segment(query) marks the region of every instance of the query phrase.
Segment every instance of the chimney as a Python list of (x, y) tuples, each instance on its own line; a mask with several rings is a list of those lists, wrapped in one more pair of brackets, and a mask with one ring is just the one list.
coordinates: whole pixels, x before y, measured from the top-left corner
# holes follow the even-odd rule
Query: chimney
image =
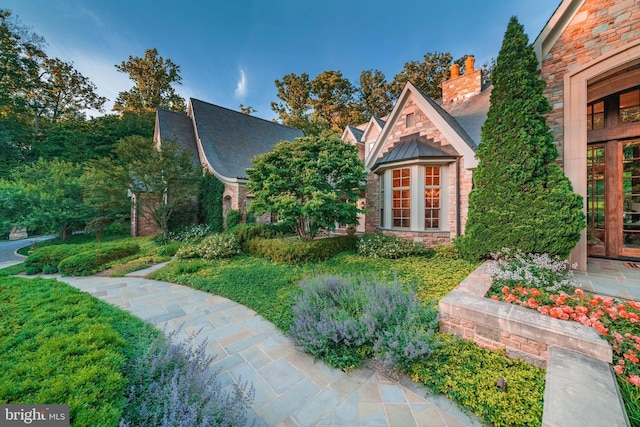
[(465, 75), (459, 75), (459, 64), (454, 64), (451, 68), (451, 75), (449, 80), (442, 83), (442, 106), (445, 110), (449, 111), (461, 102), (480, 93), (482, 88), (482, 69), (475, 69), (475, 60), (474, 56), (468, 56), (465, 61)]
[(454, 64), (451, 66), (450, 73), (450, 80), (452, 80), (459, 77), (459, 74), (460, 68), (459, 64)]
[(470, 55), (472, 56), (468, 56), (465, 61), (465, 74), (468, 74), (474, 71), (474, 66), (475, 60), (474, 56)]

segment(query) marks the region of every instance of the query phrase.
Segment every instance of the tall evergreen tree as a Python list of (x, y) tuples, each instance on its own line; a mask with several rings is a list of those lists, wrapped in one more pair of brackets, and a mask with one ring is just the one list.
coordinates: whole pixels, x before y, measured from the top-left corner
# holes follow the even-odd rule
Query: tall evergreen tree
[(482, 141), (476, 153), (479, 163), (473, 175), (474, 187), (470, 195), (468, 220), (465, 235), (459, 241), (459, 247), (467, 258), (485, 258), (505, 247), (535, 253), (547, 253), (566, 257), (576, 244), (585, 225), (581, 196), (574, 193), (571, 184), (555, 161), (558, 154), (544, 116), (552, 109), (543, 93), (545, 82), (535, 75), (537, 59), (522, 26), (514, 16), (508, 25), (494, 71), (490, 110), (482, 129)]

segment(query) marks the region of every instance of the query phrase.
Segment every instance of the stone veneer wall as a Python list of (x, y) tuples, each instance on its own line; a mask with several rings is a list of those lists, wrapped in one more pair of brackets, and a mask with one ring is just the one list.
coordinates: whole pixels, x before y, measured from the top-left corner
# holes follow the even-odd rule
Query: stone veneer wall
[(488, 262), (482, 265), (439, 302), (440, 318), (440, 331), (452, 333), (462, 338), (471, 340), (482, 347), (492, 349), (504, 348), (508, 357), (522, 359), (535, 366), (546, 367), (549, 356), (549, 349), (553, 346), (565, 348), (608, 363), (612, 363), (612, 351), (610, 345), (593, 329), (577, 323), (564, 321), (541, 315), (533, 310), (515, 305), (484, 298), (491, 284), (487, 270)]
[(617, 49), (633, 41), (640, 39), (640, 0), (587, 0), (566, 28), (550, 51), (542, 60), (541, 77), (547, 84), (545, 92), (552, 106), (552, 110), (547, 117), (547, 121), (554, 136), (554, 141), (558, 149), (560, 163), (564, 161), (564, 77), (566, 73), (579, 69), (588, 63), (610, 51)]
[[(449, 164), (448, 186), (447, 193), (448, 215), (446, 219), (449, 231), (411, 231), (387, 229), (382, 231), (386, 234), (392, 234), (431, 246), (451, 241), (452, 237), (462, 234), (457, 230), (458, 224), (456, 216), (457, 206), (459, 210), (461, 230), (462, 233), (468, 216), (468, 196), (472, 186), (472, 171), (464, 168), (464, 161), (462, 156), (459, 161), (459, 171), (454, 162)], [(396, 142), (402, 137), (417, 133), (421, 136), (425, 136), (444, 146), (450, 145), (438, 129), (415, 104), (413, 99), (409, 98), (397, 122), (393, 125), (386, 145), (380, 154), (380, 158), (391, 150)], [(370, 233), (380, 231), (380, 205), (378, 183), (378, 175), (370, 173), (367, 179), (366, 202), (367, 212), (365, 222), (365, 232)], [(406, 115), (414, 113), (414, 126), (406, 127)], [(459, 181), (460, 199), (458, 206), (457, 193), (457, 185)], [(480, 77), (480, 70), (477, 70)]]

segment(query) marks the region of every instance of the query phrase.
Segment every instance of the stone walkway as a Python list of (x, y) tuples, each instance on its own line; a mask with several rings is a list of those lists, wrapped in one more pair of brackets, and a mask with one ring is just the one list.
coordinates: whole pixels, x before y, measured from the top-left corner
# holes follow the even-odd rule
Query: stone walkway
[(198, 339), (208, 339), (207, 351), (216, 356), (214, 366), (222, 369), (218, 379), (226, 386), (240, 379), (253, 383), (256, 393), (250, 417), (256, 420), (258, 426), (413, 426), (436, 427), (482, 426), (476, 418), (464, 413), (452, 402), (442, 396), (429, 395), (427, 390), (405, 378), (398, 381), (391, 380), (369, 368), (346, 373), (328, 367), (299, 350), (269, 322), (251, 310), (230, 300), (183, 286), (136, 277), (117, 278), (95, 277), (84, 278), (48, 276), (58, 279), (126, 310), (143, 319), (153, 323), (167, 331), (178, 330), (180, 338), (199, 330)]

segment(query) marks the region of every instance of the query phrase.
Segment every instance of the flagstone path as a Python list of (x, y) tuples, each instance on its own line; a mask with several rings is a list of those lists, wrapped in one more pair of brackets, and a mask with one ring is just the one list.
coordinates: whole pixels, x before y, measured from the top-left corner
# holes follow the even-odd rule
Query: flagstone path
[(178, 339), (183, 339), (189, 334), (199, 330), (198, 339), (207, 339), (207, 351), (216, 356), (214, 366), (221, 369), (218, 379), (225, 386), (239, 380), (251, 382), (255, 389), (255, 399), (249, 415), (260, 426), (397, 426), (445, 427), (482, 426), (476, 418), (463, 412), (451, 401), (440, 395), (434, 396), (425, 389), (406, 378), (395, 381), (367, 367), (347, 373), (330, 368), (294, 346), (291, 341), (271, 324), (253, 311), (232, 301), (184, 286), (137, 277), (114, 278), (102, 277), (78, 278), (51, 276), (126, 310), (168, 332), (178, 330)]

